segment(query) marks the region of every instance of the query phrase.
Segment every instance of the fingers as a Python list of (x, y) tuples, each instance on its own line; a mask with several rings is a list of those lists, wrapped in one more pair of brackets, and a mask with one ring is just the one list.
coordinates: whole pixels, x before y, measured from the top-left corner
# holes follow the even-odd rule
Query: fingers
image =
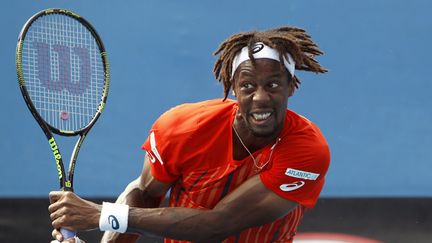
[(51, 204), (49, 205), (48, 210), (50, 212), (50, 216), (52, 223), (53, 227), (57, 229), (66, 226), (65, 224), (65, 220), (66, 216), (70, 210), (66, 207), (69, 203), (68, 200), (74, 197), (74, 192), (54, 191), (50, 192), (49, 196)]
[(61, 206), (58, 202), (63, 198), (66, 192), (58, 191), (53, 191), (49, 193), (50, 204), (48, 208), (49, 212), (53, 212), (57, 210)]
[(55, 242), (57, 243), (62, 241), (63, 239), (63, 237), (59, 230), (55, 229), (52, 232), (52, 237), (57, 240), (51, 242), (51, 243)]
[(53, 240), (49, 243), (84, 243), (86, 242), (82, 240), (77, 237), (76, 236), (68, 239), (62, 239), (64, 238), (59, 230), (55, 229), (52, 232), (52, 237), (56, 240)]
[(83, 230), (88, 230), (93, 229), (98, 227), (101, 207), (101, 205), (83, 199), (78, 196), (72, 192), (66, 191), (68, 192), (51, 192), (49, 196), (52, 203), (49, 205), (48, 210), (50, 213), (50, 217), (52, 222), (52, 226), (57, 229), (62, 228), (66, 228), (76, 232)]
[(67, 227), (66, 222), (66, 216), (62, 215), (61, 216), (55, 219), (51, 219), (52, 221), (52, 223), (51, 223), (54, 228), (62, 228)]
[(49, 209), (48, 209), (50, 213), (50, 219), (53, 221), (57, 219), (63, 215), (65, 215), (67, 213), (67, 209), (63, 207), (57, 207), (61, 205), (54, 205), (53, 207), (49, 207)]
[(53, 191), (49, 193), (50, 203), (51, 203), (48, 208), (49, 212), (51, 213), (56, 211), (60, 208), (63, 207), (67, 200), (75, 196), (76, 195), (72, 192), (66, 191)]

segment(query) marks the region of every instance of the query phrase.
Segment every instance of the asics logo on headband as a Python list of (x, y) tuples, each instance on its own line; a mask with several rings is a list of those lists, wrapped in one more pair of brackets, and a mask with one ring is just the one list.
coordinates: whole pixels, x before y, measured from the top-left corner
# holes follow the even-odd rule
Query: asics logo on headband
[[(275, 60), (280, 62), (280, 56), (279, 52), (275, 49), (268, 46), (261, 42), (257, 42), (254, 46), (251, 51), (254, 58), (259, 59), (266, 58)], [(241, 51), (233, 58), (231, 78), (233, 77), (236, 70), (241, 63), (250, 59), (247, 45), (241, 49)], [(283, 57), (283, 64), (287, 69), (291, 76), (294, 76), (295, 66), (294, 60), (290, 54), (286, 53)]]
[(264, 44), (260, 43), (257, 43), (252, 50), (252, 51), (253, 54), (257, 53), (263, 49), (264, 48)]

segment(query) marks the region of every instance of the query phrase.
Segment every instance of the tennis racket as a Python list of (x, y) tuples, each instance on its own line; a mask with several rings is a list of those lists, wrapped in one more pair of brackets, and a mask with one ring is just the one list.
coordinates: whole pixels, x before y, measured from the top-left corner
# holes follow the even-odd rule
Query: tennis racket
[[(90, 23), (78, 14), (64, 9), (47, 9), (35, 14), (26, 22), (19, 35), (16, 52), (16, 66), (19, 86), (23, 97), (27, 106), (45, 134), (54, 157), (61, 189), (67, 191), (73, 191), (73, 179), (76, 161), (81, 146), (86, 136), (101, 114), (104, 108), (109, 88), (109, 66), (105, 49), (100, 37)], [(79, 136), (71, 155), (68, 172), (66, 174), (62, 156), (53, 134), (64, 136)], [(75, 232), (65, 229), (61, 229), (63, 236), (67, 239), (75, 236)]]

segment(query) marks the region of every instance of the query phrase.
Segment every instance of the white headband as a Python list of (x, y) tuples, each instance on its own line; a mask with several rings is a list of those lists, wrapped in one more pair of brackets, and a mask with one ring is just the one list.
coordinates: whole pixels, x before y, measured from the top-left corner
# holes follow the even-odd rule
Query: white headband
[[(279, 56), (279, 52), (276, 50), (268, 46), (261, 42), (257, 42), (252, 49), (253, 56), (255, 59), (266, 58), (275, 60), (280, 62)], [(232, 70), (231, 77), (233, 77), (235, 72), (239, 65), (245, 61), (250, 59), (248, 53), (248, 46), (241, 48), (241, 50), (235, 57), (232, 64)], [(283, 57), (284, 65), (292, 76), (294, 76), (295, 67), (295, 63), (291, 55), (288, 52), (287, 55)]]

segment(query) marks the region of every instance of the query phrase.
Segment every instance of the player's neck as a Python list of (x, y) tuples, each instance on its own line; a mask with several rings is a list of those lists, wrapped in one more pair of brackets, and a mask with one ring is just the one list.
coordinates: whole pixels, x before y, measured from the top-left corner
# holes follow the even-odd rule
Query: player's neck
[(254, 154), (253, 153), (269, 145), (270, 144), (274, 144), (278, 138), (279, 132), (271, 136), (256, 136), (243, 125), (236, 119), (233, 124), (232, 130), (233, 158), (237, 160), (240, 160), (250, 156), (250, 153)]

